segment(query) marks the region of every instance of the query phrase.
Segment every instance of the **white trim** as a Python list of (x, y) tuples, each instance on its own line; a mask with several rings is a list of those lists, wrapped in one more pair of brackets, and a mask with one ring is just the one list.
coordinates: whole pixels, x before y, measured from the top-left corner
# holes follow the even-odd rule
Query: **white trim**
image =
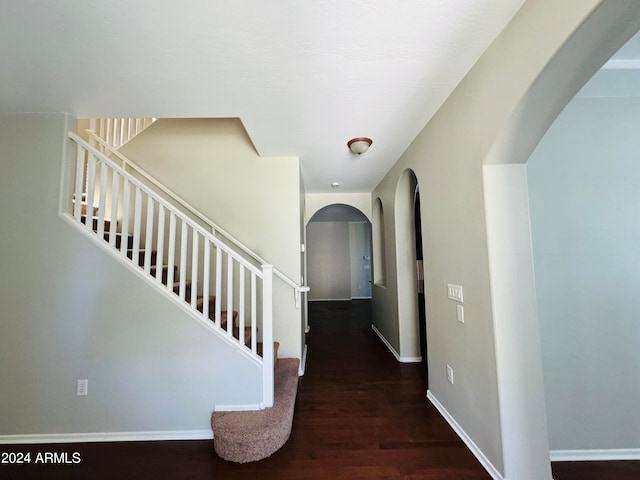
[(481, 450), (469, 436), (456, 421), (441, 403), (437, 399), (429, 389), (427, 392), (427, 397), (466, 445), (481, 464), (494, 480), (504, 480), (501, 473), (497, 470)]
[(262, 410), (266, 407), (262, 404), (237, 405), (214, 405), (214, 412), (231, 411), (253, 411)]
[(422, 361), (422, 357), (401, 357), (398, 353), (382, 334), (372, 323), (371, 327), (373, 330), (387, 347), (398, 361), (402, 363), (417, 363)]
[(349, 301), (352, 299), (350, 298), (333, 298), (319, 299), (313, 298), (315, 299), (308, 299), (309, 302), (320, 301), (318, 302), (337, 301)]
[(307, 344), (305, 343), (303, 351), (302, 360), (300, 363), (299, 372), (299, 376), (304, 376), (306, 367), (307, 355), (308, 347), (307, 349)]
[(640, 460), (640, 449), (587, 449), (583, 450), (554, 450), (550, 451), (550, 459), (552, 462), (567, 461), (606, 461), (629, 460)]
[(186, 430), (182, 431), (159, 431), (137, 432), (112, 432), (78, 433), (42, 434), (10, 435), (0, 435), (0, 444), (36, 444), (67, 443), (110, 442), (143, 441), (178, 440), (208, 440), (213, 439), (213, 432), (210, 430)]

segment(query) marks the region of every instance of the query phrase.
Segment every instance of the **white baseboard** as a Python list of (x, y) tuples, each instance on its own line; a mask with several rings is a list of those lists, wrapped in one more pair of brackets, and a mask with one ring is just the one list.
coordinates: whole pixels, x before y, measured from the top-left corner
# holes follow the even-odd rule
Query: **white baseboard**
[(308, 299), (308, 302), (322, 302), (341, 301), (349, 301), (352, 299), (350, 298), (329, 298), (325, 299), (319, 298), (315, 298), (313, 299)]
[(458, 435), (489, 474), (494, 480), (504, 480), (502, 475), (493, 465), (480, 449), (445, 408), (429, 390), (427, 393), (427, 397)]
[(214, 405), (214, 412), (233, 411), (252, 411), (261, 410), (265, 408), (263, 404), (250, 404), (246, 405)]
[(213, 439), (213, 432), (210, 430), (188, 430), (184, 431), (161, 431), (139, 432), (110, 432), (88, 433), (37, 434), (19, 435), (0, 435), (0, 444), (37, 444), (70, 443), (109, 442), (144, 441), (175, 440), (208, 440)]
[(302, 359), (300, 363), (299, 374), (299, 376), (304, 376), (305, 371), (306, 367), (307, 353), (307, 344), (305, 343), (303, 351)]
[(422, 357), (401, 357), (398, 353), (382, 334), (373, 324), (371, 326), (373, 330), (387, 347), (398, 361), (402, 363), (416, 363), (422, 361)]
[(554, 450), (550, 451), (550, 460), (553, 462), (568, 461), (606, 461), (629, 460), (640, 460), (640, 449), (587, 449), (583, 450)]

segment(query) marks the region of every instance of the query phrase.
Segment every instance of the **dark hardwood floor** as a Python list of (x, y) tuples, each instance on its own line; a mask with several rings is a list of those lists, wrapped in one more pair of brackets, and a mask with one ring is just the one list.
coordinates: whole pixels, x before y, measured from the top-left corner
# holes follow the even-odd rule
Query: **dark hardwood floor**
[[(310, 305), (311, 332), (307, 338), (309, 350), (305, 376), (300, 379), (293, 429), (289, 442), (270, 458), (255, 463), (240, 465), (221, 460), (214, 454), (212, 441), (138, 442), (0, 446), (0, 452), (31, 452), (33, 462), (28, 465), (0, 465), (0, 479), (28, 479), (241, 479), (374, 479), (485, 480), (491, 478), (425, 397), (426, 380), (422, 364), (399, 364), (370, 329), (370, 301), (347, 302), (317, 302)], [(554, 463), (554, 480), (623, 480), (640, 478), (640, 462), (600, 462), (596, 463)], [(72, 463), (74, 451), (79, 453), (80, 464), (34, 464), (35, 455), (49, 452), (66, 453)]]

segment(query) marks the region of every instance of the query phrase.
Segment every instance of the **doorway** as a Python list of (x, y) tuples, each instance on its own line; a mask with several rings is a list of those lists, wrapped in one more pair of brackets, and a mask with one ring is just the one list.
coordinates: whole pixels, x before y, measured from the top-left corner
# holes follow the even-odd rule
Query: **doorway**
[(327, 301), (361, 299), (371, 299), (371, 223), (361, 211), (351, 206), (343, 204), (331, 204), (317, 211), (308, 222), (306, 234), (307, 240), (307, 278), (310, 289), (308, 301)]
[(426, 325), (426, 304), (424, 284), (424, 271), (422, 237), (422, 230), (421, 215), (419, 186), (416, 185), (414, 197), (414, 217), (415, 239), (417, 291), (418, 305), (418, 319), (420, 351), (424, 372), (424, 376), (428, 384), (427, 338)]

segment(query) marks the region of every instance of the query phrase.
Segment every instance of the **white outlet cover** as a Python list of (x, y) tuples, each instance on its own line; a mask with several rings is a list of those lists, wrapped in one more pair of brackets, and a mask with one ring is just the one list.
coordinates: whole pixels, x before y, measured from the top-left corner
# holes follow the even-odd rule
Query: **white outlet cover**
[(447, 378), (448, 382), (452, 384), (454, 383), (453, 372), (453, 368), (449, 365), (446, 366), (447, 374)]

